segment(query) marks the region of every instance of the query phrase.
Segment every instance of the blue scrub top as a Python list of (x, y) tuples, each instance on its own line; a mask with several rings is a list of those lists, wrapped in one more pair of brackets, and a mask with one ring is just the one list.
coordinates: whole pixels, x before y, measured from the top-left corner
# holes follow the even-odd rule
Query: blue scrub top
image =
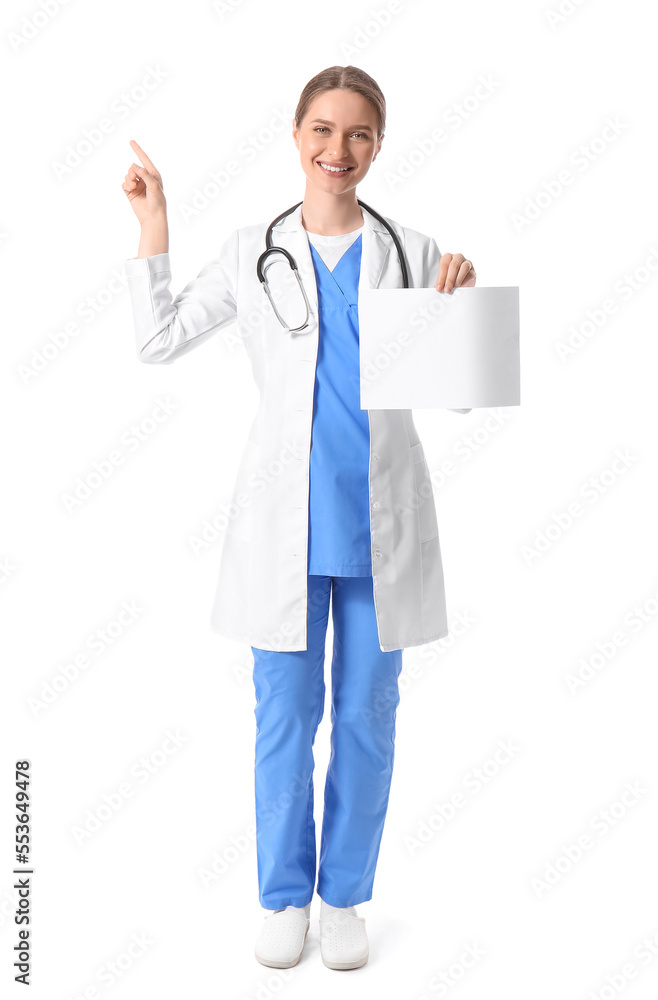
[(368, 576), (372, 575), (369, 492), (370, 431), (367, 411), (360, 409), (360, 388), (358, 305), (358, 287), (361, 263), (362, 238), (360, 234), (330, 271), (315, 248), (310, 244), (317, 282), (319, 321), (319, 337), (315, 384), (310, 462), (308, 574), (337, 576)]

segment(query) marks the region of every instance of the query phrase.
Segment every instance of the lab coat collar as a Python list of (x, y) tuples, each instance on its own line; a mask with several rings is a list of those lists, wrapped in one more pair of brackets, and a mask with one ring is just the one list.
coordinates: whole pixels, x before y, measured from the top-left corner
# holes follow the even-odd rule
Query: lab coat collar
[[(302, 222), (302, 204), (300, 203), (295, 210), (278, 223), (275, 228), (277, 232), (288, 232), (303, 229)], [(364, 217), (364, 224), (366, 228), (389, 235), (385, 227), (368, 211), (362, 207), (362, 213)]]

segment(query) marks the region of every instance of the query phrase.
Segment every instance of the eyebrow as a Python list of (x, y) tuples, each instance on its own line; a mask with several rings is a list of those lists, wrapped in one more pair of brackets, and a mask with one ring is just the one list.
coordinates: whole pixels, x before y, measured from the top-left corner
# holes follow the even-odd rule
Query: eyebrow
[[(312, 124), (316, 122), (327, 125), (334, 126), (336, 123), (320, 118), (316, 118), (310, 123)], [(367, 125), (354, 125), (350, 130), (360, 129), (365, 130), (372, 131), (371, 127)]]

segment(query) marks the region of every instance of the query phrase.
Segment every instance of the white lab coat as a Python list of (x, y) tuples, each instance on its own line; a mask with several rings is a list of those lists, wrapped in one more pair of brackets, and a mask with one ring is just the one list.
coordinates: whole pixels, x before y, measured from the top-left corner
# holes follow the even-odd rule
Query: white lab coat
[[(220, 635), (263, 649), (295, 651), (307, 649), (307, 564), (309, 467), (318, 335), (318, 309), (315, 273), (300, 206), (273, 229), (273, 243), (288, 250), (295, 258), (311, 307), (310, 328), (298, 333), (284, 332), (256, 275), (256, 261), (265, 247), (266, 223), (235, 229), (212, 259), (173, 301), (169, 288), (171, 273), (168, 253), (124, 261), (132, 301), (138, 357), (146, 363), (169, 363), (237, 320), (237, 332), (247, 351), (261, 400), (234, 483), (232, 502), (239, 511), (226, 528), (210, 625)], [(386, 651), (423, 644), (448, 635), (443, 573), (435, 505), (424, 451), (409, 410), (368, 410), (370, 433), (369, 489), (373, 586), (380, 649)], [(366, 287), (401, 287), (403, 283), (395, 245), (385, 227), (365, 209), (359, 291)], [(403, 243), (412, 287), (432, 287), (438, 275), (440, 252), (434, 239), (387, 219)], [(305, 316), (303, 298), (291, 270), (279, 254), (267, 273), (276, 307), (290, 326), (300, 325)], [(268, 470), (267, 480), (258, 470)]]

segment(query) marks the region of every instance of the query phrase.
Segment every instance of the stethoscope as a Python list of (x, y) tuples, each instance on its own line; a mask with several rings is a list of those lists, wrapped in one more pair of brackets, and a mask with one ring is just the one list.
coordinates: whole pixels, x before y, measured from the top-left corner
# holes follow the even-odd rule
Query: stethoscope
[[(302, 202), (299, 202), (273, 220), (268, 227), (266, 234), (266, 249), (260, 256), (257, 263), (257, 275), (269, 299), (275, 314), (278, 320), (286, 332), (297, 332), (305, 328), (309, 324), (310, 306), (294, 257), (285, 249), (272, 244), (272, 230), (280, 221), (297, 209)], [(306, 309), (306, 317), (304, 323), (297, 327), (291, 328), (287, 325), (279, 313), (271, 295), (265, 271), (273, 263), (272, 259), (265, 265), (268, 256), (279, 253), (284, 255), (297, 279), (300, 288), (304, 298)], [(394, 241), (397, 251), (403, 278), (403, 288), (409, 288), (408, 272), (404, 253), (398, 237), (386, 220), (371, 208), (357, 198), (357, 203), (364, 209), (369, 212), (384, 225)]]

